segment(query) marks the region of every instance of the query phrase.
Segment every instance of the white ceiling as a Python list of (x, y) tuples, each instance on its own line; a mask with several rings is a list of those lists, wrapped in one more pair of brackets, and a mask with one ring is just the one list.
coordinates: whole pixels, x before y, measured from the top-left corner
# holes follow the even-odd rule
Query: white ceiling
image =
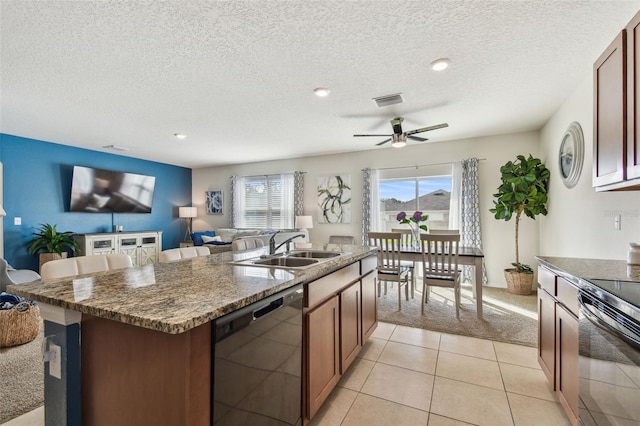
[[(123, 155), (193, 168), (368, 149), (394, 149), (374, 146), (384, 138), (353, 138), (354, 133), (391, 133), (390, 118), (404, 116), (404, 131), (447, 121), (450, 127), (421, 134), (432, 142), (539, 129), (591, 70), (594, 60), (640, 8), (638, 0), (628, 1), (301, 1), (5, 1), (0, 1), (0, 132), (101, 151), (106, 144), (131, 148)], [(371, 98), (401, 92), (405, 103), (379, 109)], [(428, 65), (440, 56), (452, 59), (451, 68), (439, 74)], [(317, 98), (311, 91), (320, 85), (332, 89), (329, 98)], [(176, 140), (173, 133), (187, 133), (187, 140)]]

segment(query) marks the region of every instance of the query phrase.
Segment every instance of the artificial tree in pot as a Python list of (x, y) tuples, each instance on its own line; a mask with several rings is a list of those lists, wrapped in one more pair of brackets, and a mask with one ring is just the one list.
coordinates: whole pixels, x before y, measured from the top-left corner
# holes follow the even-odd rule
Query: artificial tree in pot
[(532, 289), (533, 273), (531, 266), (520, 263), (519, 254), (519, 230), (520, 218), (523, 213), (534, 220), (537, 215), (547, 215), (546, 204), (548, 200), (547, 193), (550, 172), (541, 161), (529, 154), (528, 158), (518, 154), (516, 162), (509, 161), (500, 168), (502, 184), (498, 187), (494, 202), (494, 208), (490, 209), (496, 219), (508, 221), (515, 216), (515, 261), (512, 268), (505, 269), (505, 278), (507, 282), (507, 290), (512, 293), (519, 294), (530, 294)]
[(29, 246), (28, 251), (32, 254), (36, 254), (40, 253), (39, 260), (39, 266), (41, 270), (42, 265), (48, 261), (67, 257), (68, 254), (65, 249), (75, 252), (78, 247), (73, 238), (73, 232), (69, 231), (61, 232), (57, 230), (56, 225), (45, 224), (41, 224), (37, 232), (31, 234), (35, 237), (28, 241)]

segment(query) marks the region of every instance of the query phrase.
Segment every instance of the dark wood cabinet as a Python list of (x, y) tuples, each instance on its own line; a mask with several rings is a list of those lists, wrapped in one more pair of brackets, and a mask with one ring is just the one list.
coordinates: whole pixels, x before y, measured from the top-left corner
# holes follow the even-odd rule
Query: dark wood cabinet
[(333, 296), (307, 314), (306, 328), (308, 350), (308, 376), (307, 415), (309, 419), (313, 417), (335, 386), (340, 378), (339, 345), (339, 301), (338, 296)]
[(361, 282), (357, 281), (340, 293), (340, 366), (340, 373), (344, 374), (348, 368), (355, 359), (362, 347), (362, 341), (361, 328), (362, 324), (361, 317)]
[(578, 393), (579, 379), (578, 363), (579, 359), (578, 322), (578, 318), (571, 312), (558, 302), (556, 305), (556, 373), (555, 388), (560, 402), (573, 426), (578, 424), (578, 403), (579, 397)]
[(625, 28), (627, 48), (627, 86), (626, 90), (627, 96), (627, 168), (627, 179), (635, 179), (640, 178), (640, 68), (640, 13), (638, 13)]
[(640, 94), (638, 87), (640, 76), (638, 69), (640, 62), (640, 13), (638, 13), (618, 35), (594, 63), (594, 124), (593, 147), (593, 185), (598, 191), (619, 190), (640, 190), (640, 130), (637, 125), (640, 114)]
[(538, 280), (539, 284), (538, 295), (538, 362), (556, 393), (561, 404), (572, 425), (578, 425), (578, 360), (579, 356), (578, 343), (578, 288), (563, 277), (557, 276), (546, 268), (540, 267), (538, 271)]
[(539, 317), (538, 326), (538, 360), (541, 368), (549, 381), (553, 386), (555, 391), (555, 342), (556, 338), (555, 333), (556, 326), (555, 315), (555, 299), (544, 290), (539, 288), (538, 295), (538, 313)]

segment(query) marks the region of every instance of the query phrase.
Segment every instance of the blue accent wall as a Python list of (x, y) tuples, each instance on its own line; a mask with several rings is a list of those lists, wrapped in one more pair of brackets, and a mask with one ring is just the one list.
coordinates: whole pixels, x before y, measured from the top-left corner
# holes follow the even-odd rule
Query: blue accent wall
[[(7, 214), (4, 220), (4, 257), (15, 268), (38, 270), (38, 257), (27, 253), (28, 242), (32, 237), (31, 233), (43, 223), (56, 224), (58, 230), (79, 233), (112, 232), (112, 225), (122, 225), (125, 231), (137, 231), (158, 230), (163, 231), (163, 249), (178, 247), (184, 235), (184, 220), (178, 218), (178, 207), (192, 205), (192, 169), (57, 144), (0, 133), (0, 160), (3, 164), (3, 206)], [(73, 165), (83, 166), (155, 176), (155, 188), (151, 213), (84, 213), (68, 212)], [(14, 225), (14, 217), (22, 217), (22, 225)]]

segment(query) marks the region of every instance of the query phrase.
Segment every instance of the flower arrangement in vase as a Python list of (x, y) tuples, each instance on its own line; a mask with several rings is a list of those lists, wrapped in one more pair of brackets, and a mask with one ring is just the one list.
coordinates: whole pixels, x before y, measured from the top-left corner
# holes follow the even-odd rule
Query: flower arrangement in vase
[(428, 231), (428, 228), (426, 224), (421, 224), (421, 222), (426, 222), (428, 219), (428, 215), (423, 215), (422, 211), (416, 211), (411, 217), (407, 216), (406, 212), (402, 211), (397, 214), (396, 219), (402, 224), (408, 224), (412, 232), (412, 241), (415, 248), (418, 249), (420, 248), (420, 230)]

